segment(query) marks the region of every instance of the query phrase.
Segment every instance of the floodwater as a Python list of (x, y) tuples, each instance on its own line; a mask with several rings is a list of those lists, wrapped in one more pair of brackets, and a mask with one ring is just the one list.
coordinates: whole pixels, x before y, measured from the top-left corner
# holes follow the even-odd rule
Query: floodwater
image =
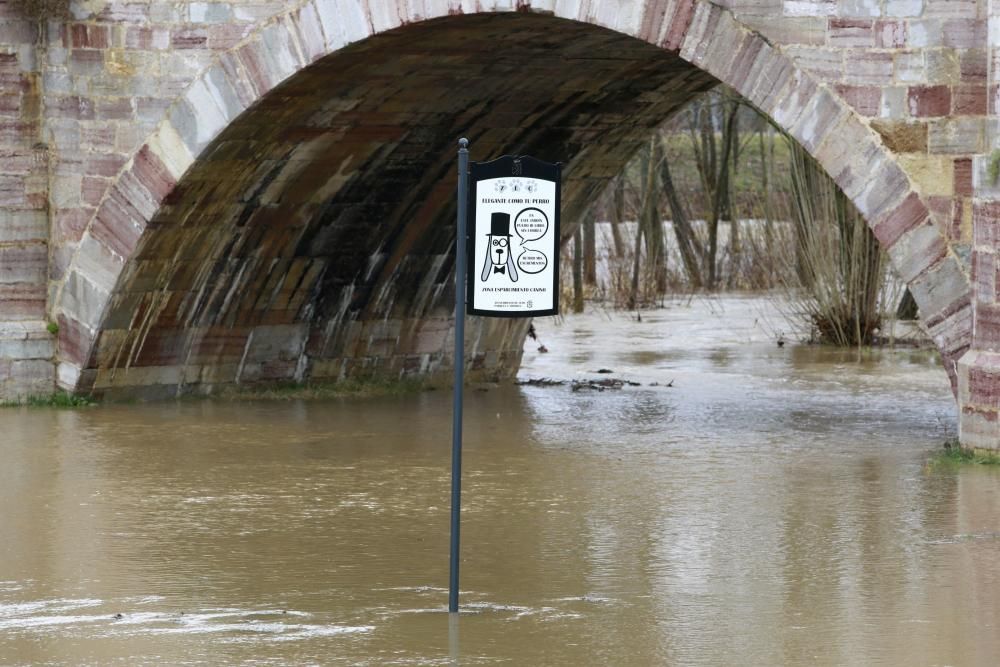
[(78, 410), (13, 409), (0, 412), (0, 652), (1, 665), (996, 665), (1000, 654), (1000, 472), (984, 467), (927, 466), (927, 460), (955, 430), (954, 409), (945, 374), (930, 352), (906, 349), (863, 354), (802, 346), (763, 298), (678, 301), (644, 314), (600, 313), (535, 323), (545, 354), (529, 339), (522, 378), (628, 378), (643, 386), (601, 391), (560, 386), (512, 386), (467, 392), (461, 614), (451, 625), (446, 610), (449, 506), (450, 392), (439, 391), (404, 397), (313, 402), (190, 402), (107, 406)]

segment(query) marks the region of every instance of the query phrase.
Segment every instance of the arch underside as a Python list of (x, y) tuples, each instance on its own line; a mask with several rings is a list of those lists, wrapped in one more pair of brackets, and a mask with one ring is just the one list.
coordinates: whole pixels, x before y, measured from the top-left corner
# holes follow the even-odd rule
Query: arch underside
[[(436, 373), (450, 356), (457, 138), (470, 138), (473, 159), (487, 160), (503, 154), (527, 154), (564, 164), (563, 219), (573, 222), (656, 126), (693, 96), (719, 83), (714, 78), (662, 49), (599, 27), (520, 12), (432, 20), (373, 37), (315, 62), (269, 93), (222, 132), (194, 163), (151, 220), (119, 279), (95, 346), (81, 378), (81, 387), (100, 393), (126, 387), (167, 394), (227, 383), (337, 377), (361, 374)], [(524, 322), (491, 320), (472, 323), (469, 339), (473, 370), (491, 378), (515, 373), (524, 339)]]
[[(571, 225), (660, 123), (696, 95), (725, 80), (803, 143), (861, 210), (912, 290), (950, 376), (971, 335), (971, 295), (967, 276), (918, 193), (876, 134), (839, 99), (717, 5), (700, 1), (679, 3), (671, 21), (649, 8), (635, 38), (591, 23), (525, 11), (451, 16), (425, 20), (365, 38), (305, 66), (271, 48), (297, 40), (288, 21), (264, 30), (224, 65), (208, 72), (147, 143), (97, 212), (61, 292), (60, 375), (63, 385), (79, 391), (157, 396), (208, 390), (221, 384), (444, 372), (451, 366), (456, 158), (457, 138), (469, 137), (474, 160), (521, 153), (564, 163), (562, 219)], [(526, 321), (473, 318), (467, 329), (467, 359), (474, 374), (497, 379), (514, 374), (520, 361)], [(124, 258), (124, 269), (105, 270), (103, 257)], [(165, 148), (173, 137), (187, 145), (176, 156)], [(133, 193), (151, 206), (130, 206)]]

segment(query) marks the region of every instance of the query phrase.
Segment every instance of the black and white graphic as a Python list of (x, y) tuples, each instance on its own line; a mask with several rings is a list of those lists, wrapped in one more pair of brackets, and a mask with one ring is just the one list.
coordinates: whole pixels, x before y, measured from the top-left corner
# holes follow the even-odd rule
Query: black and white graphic
[(470, 199), (469, 264), (467, 288), (468, 313), (478, 315), (513, 317), (549, 315), (558, 313), (558, 278), (560, 165), (547, 163), (528, 157), (515, 158), (506, 156), (490, 162), (470, 164)]
[(509, 233), (510, 217), (508, 213), (494, 212), (491, 219), (491, 230), (487, 243), (488, 248), (481, 278), (483, 282), (487, 281), (491, 274), (508, 275), (513, 282), (517, 282), (518, 276), (510, 249), (511, 234)]

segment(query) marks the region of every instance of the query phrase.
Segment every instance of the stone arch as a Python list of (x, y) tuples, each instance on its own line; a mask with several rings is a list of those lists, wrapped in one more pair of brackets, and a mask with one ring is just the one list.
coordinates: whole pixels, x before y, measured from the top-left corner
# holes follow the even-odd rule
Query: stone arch
[[(399, 4), (381, 0), (309, 0), (274, 18), (202, 73), (173, 105), (166, 118), (129, 161), (101, 203), (83, 236), (53, 307), (59, 323), (59, 385), (77, 391), (157, 384), (170, 393), (187, 384), (239, 381), (249, 359), (273, 370), (247, 379), (300, 378), (315, 331), (281, 329), (288, 321), (268, 322), (269, 313), (254, 315), (256, 326), (275, 326), (273, 334), (251, 345), (253, 330), (230, 338), (234, 320), (208, 322), (184, 341), (157, 334), (159, 324), (184, 307), (189, 328), (208, 298), (221, 307), (247, 287), (248, 281), (228, 276), (227, 289), (210, 294), (211, 272), (226, 272), (222, 262), (206, 262), (214, 238), (200, 227), (166, 257), (152, 252), (167, 225), (184, 227), (193, 213), (177, 203), (202, 193), (207, 201), (218, 194), (199, 180), (199, 165), (211, 158), (225, 165), (227, 138), (240, 133), (239, 120), (269, 105), (272, 119), (282, 118), (282, 85), (336, 56), (364, 54), (364, 45), (429, 26), (478, 17), (506, 16), (525, 21), (562, 21), (617, 37), (691, 66), (678, 76), (688, 88), (726, 82), (798, 140), (832, 176), (868, 220), (903, 278), (909, 283), (951, 376), (971, 337), (971, 291), (962, 266), (922, 200), (877, 134), (837, 95), (794, 64), (788, 56), (736, 20), (729, 11), (707, 0), (625, 0), (605, 3), (535, 2), (470, 6), (432, 1)], [(342, 346), (361, 343), (344, 338), (369, 336), (365, 350), (409, 336), (413, 354), (392, 369), (431, 371), (446, 357), (447, 317), (432, 318), (404, 335), (390, 321), (385, 293), (366, 294), (365, 307), (384, 315), (386, 324), (334, 335)], [(502, 373), (516, 369), (523, 332), (515, 325), (480, 323), (473, 351), (481, 365)], [(282, 301), (286, 309), (312, 307), (297, 290), (285, 285), (290, 270), (297, 285), (306, 284), (313, 269), (305, 262), (283, 267), (285, 283), (268, 284), (273, 266), (258, 268), (256, 291)], [(448, 165), (433, 163), (438, 176), (421, 191), (440, 207), (453, 188)], [(326, 346), (336, 326), (349, 327), (343, 316), (355, 294), (341, 291), (339, 304), (325, 304)], [(420, 280), (418, 275), (398, 275), (399, 262), (354, 269), (381, 272), (403, 284)], [(200, 281), (183, 300), (157, 298), (177, 282)], [(335, 376), (351, 370), (343, 353), (316, 374)], [(215, 365), (199, 365), (195, 375), (186, 374), (192, 354), (212, 357)], [(578, 204), (604, 173), (595, 168), (590, 183), (580, 177)], [(321, 151), (330, 146), (306, 133), (298, 138), (307, 150)], [(266, 197), (275, 184), (264, 176), (249, 196)], [(554, 139), (520, 137), (515, 145), (536, 147)], [(281, 245), (289, 240), (259, 232), (255, 242)], [(435, 337), (436, 353), (422, 352), (420, 337)], [(428, 299), (429, 285), (417, 285), (410, 300)], [(185, 262), (198, 266), (190, 272), (174, 272), (169, 265)], [(574, 120), (585, 116), (586, 99), (573, 107)], [(566, 110), (572, 103), (559, 99), (552, 108)], [(135, 363), (141, 351), (148, 351), (146, 365)], [(158, 354), (171, 360), (167, 367), (154, 361)], [(386, 124), (384, 140), (397, 140)], [(425, 222), (436, 219), (434, 212), (422, 212)], [(289, 179), (276, 171), (269, 178)], [(672, 85), (664, 79), (658, 92)]]

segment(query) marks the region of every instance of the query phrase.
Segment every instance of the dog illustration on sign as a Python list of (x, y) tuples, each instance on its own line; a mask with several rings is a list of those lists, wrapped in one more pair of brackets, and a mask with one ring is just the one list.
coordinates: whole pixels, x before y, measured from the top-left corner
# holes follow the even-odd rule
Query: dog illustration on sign
[(481, 276), (481, 281), (487, 281), (491, 275), (497, 274), (508, 275), (513, 283), (518, 281), (518, 275), (515, 263), (510, 251), (511, 236), (510, 231), (510, 214), (495, 211), (491, 217), (491, 231), (488, 235), (487, 252)]

